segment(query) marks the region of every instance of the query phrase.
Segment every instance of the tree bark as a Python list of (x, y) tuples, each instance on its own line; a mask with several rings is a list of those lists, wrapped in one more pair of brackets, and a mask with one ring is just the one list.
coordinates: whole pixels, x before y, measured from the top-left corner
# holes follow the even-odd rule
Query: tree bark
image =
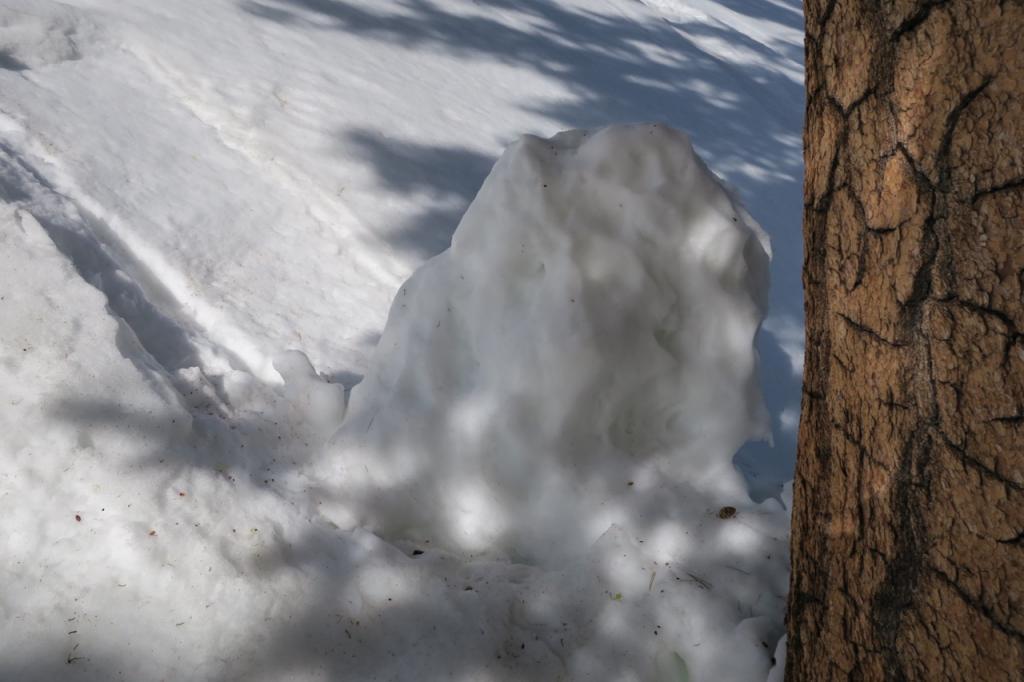
[(1024, 680), (1024, 202), (1024, 4), (1019, 0), (806, 0), (807, 114), (805, 133), (804, 271), (807, 349), (794, 498), (787, 680)]

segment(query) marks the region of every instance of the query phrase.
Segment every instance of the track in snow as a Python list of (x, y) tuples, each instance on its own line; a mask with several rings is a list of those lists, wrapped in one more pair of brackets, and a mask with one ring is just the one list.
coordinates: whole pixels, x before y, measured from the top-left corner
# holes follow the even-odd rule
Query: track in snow
[[(118, 346), (122, 353), (145, 372), (162, 371), (173, 380), (177, 371), (193, 367), (209, 367), (208, 357), (228, 358), (233, 367), (244, 368), (245, 364), (228, 349), (218, 346), (203, 336), (196, 323), (181, 306), (175, 305), (175, 297), (119, 239), (111, 227), (54, 186), (36, 167), (4, 142), (0, 142), (0, 199), (30, 214), (44, 229), (55, 245), (71, 262), (82, 279), (103, 293), (107, 300), (109, 312), (133, 335), (137, 345), (119, 337)], [(222, 413), (227, 409), (226, 401), (217, 407)]]

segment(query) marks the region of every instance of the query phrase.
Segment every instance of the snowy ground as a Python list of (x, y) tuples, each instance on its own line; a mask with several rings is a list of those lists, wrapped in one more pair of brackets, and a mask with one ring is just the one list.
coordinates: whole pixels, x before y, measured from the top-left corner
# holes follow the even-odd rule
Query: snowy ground
[[(800, 211), (803, 20), (794, 0), (466, 0), (347, 1), (337, 0), (0, 0), (0, 387), (0, 454), (0, 679), (78, 679), (529, 679), (603, 669), (671, 631), (656, 666), (679, 677), (673, 653), (682, 651), (696, 679), (732, 679), (686, 647), (738, 651), (755, 639), (764, 656), (742, 669), (766, 674), (781, 626), (784, 556), (754, 557), (767, 537), (784, 549), (784, 516), (747, 500), (736, 515), (760, 540), (739, 538), (746, 564), (672, 568), (671, 579), (690, 588), (695, 612), (733, 614), (705, 633), (615, 618), (617, 606), (641, 603), (668, 571), (640, 584), (582, 582), (580, 566), (542, 567), (489, 556), (475, 559), (382, 539), (366, 530), (339, 528), (320, 508), (332, 491), (310, 488), (311, 471), (322, 469), (349, 390), (367, 371), (393, 296), (415, 267), (447, 247), (453, 230), (502, 149), (520, 135), (656, 119), (688, 132), (710, 168), (729, 182), (772, 239), (770, 308), (757, 348), (775, 445), (747, 444), (736, 457), (756, 501), (776, 495), (792, 467), (802, 359)], [(603, 679), (630, 679), (625, 667)], [(612, 534), (605, 545), (632, 541)], [(740, 630), (721, 625), (746, 618)]]

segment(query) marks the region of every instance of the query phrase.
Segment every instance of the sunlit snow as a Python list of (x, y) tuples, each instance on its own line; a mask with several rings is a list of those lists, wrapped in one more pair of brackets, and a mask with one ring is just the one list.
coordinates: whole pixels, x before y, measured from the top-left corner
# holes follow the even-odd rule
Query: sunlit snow
[(795, 0), (175, 0), (0, 0), (0, 585), (0, 680), (746, 680), (779, 679), (787, 575), (788, 503), (803, 350), (800, 269), (802, 16)]

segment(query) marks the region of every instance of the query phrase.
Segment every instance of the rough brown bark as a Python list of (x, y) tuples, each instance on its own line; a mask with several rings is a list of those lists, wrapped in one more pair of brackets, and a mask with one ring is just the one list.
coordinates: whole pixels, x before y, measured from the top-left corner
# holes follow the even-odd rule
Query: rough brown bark
[(808, 111), (805, 132), (805, 264), (807, 350), (794, 505), (787, 680), (1024, 680), (1024, 162), (1024, 3), (1018, 0), (806, 0)]

